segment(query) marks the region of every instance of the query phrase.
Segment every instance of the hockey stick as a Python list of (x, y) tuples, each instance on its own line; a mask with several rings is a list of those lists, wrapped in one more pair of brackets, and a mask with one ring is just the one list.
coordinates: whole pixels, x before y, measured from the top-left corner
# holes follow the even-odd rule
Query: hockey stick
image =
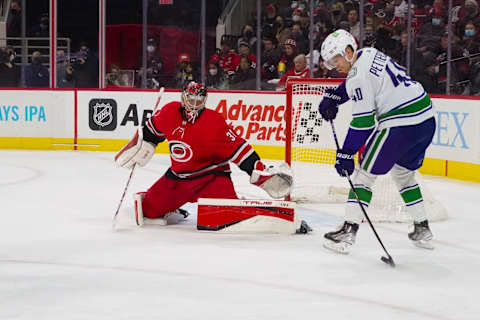
[[(114, 230), (117, 222), (117, 217), (122, 204), (125, 196), (136, 166), (136, 162), (132, 167), (130, 174), (125, 187), (121, 198), (113, 218), (112, 223), (112, 227)], [(155, 104), (152, 114), (153, 115), (157, 109), (164, 91), (164, 87), (161, 87), (159, 91), (158, 97)]]
[[(344, 169), (344, 173), (350, 185), (351, 189), (354, 194), (357, 201), (361, 209), (371, 228), (377, 239), (387, 256), (388, 257), (382, 256), (381, 259), (384, 263), (388, 264), (392, 267), (395, 267), (395, 263), (392, 257), (388, 252), (385, 247), (377, 232), (372, 223), (363, 205), (360, 200), (358, 193), (355, 189), (350, 177)], [(336, 132), (333, 120), (330, 121), (333, 135), (337, 149), (340, 149)]]

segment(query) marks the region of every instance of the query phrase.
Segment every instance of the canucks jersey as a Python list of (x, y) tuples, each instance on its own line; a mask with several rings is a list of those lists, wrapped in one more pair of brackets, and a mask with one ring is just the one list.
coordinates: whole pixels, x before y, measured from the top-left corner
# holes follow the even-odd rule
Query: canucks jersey
[(418, 124), (432, 117), (433, 111), (431, 100), (420, 83), (413, 80), (407, 76), (404, 69), (391, 58), (374, 48), (364, 48), (358, 52), (357, 58), (348, 75), (345, 84), (347, 93), (353, 103), (353, 107), (351, 127), (357, 129), (373, 128), (377, 119), (379, 130), (384, 128)]
[(374, 48), (365, 48), (358, 51), (357, 58), (350, 70), (342, 90), (352, 102), (352, 118), (349, 131), (345, 140), (344, 147), (354, 152), (358, 151), (374, 129), (380, 130), (387, 128), (419, 124), (434, 116), (431, 100), (420, 83), (415, 81), (406, 75), (405, 70), (391, 58)]

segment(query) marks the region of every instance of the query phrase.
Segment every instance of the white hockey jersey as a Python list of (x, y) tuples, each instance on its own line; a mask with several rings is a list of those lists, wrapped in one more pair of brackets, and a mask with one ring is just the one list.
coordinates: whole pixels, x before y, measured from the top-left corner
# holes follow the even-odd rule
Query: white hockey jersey
[(345, 83), (346, 91), (353, 104), (351, 128), (359, 130), (371, 129), (375, 127), (375, 119), (378, 124), (378, 129), (392, 127), (418, 124), (433, 116), (433, 110), (431, 101), (421, 84), (408, 77), (403, 68), (394, 62), (392, 58), (373, 48), (364, 48), (358, 52), (357, 58), (348, 75)]

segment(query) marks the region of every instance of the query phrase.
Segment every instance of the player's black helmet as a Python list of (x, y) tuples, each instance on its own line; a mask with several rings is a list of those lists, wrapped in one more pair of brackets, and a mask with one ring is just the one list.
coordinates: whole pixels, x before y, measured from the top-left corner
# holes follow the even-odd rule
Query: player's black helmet
[(192, 123), (196, 120), (200, 112), (204, 109), (207, 96), (207, 90), (204, 85), (193, 81), (192, 81), (185, 84), (182, 91), (182, 103), (185, 113), (187, 120)]

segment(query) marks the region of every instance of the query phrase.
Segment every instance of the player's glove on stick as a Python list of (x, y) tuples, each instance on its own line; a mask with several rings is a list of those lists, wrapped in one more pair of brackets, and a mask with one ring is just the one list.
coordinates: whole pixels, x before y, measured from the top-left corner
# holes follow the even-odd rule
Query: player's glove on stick
[(139, 128), (132, 139), (117, 153), (115, 157), (115, 161), (119, 166), (127, 168), (131, 168), (135, 163), (143, 167), (153, 157), (155, 150), (155, 145), (152, 143), (143, 140), (143, 135), (142, 128)]
[(344, 176), (348, 175), (349, 176), (353, 173), (355, 165), (354, 164), (354, 154), (351, 150), (345, 149), (338, 149), (337, 152), (336, 156), (335, 167), (339, 175), (344, 177)]
[(335, 119), (338, 111), (338, 104), (342, 101), (341, 97), (336, 94), (334, 89), (327, 89), (324, 94), (323, 98), (318, 108), (321, 115), (324, 120), (329, 121)]
[(285, 162), (278, 166), (265, 166), (260, 160), (256, 161), (256, 162), (250, 178), (250, 183), (258, 186), (265, 190), (272, 198), (282, 198), (290, 194), (293, 182), (293, 177), (291, 169)]

